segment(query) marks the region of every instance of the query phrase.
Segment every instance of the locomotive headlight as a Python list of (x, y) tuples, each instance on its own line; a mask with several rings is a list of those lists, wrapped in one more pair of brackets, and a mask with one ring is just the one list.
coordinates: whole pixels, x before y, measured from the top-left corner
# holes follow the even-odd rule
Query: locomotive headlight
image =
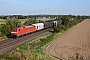
[(10, 32), (13, 33), (18, 33), (16, 32)]

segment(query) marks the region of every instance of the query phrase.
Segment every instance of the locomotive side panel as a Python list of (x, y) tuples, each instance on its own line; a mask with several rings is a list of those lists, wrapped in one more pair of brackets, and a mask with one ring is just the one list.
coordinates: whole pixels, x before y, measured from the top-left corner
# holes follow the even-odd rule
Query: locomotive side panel
[(35, 31), (36, 30), (35, 26), (23, 26), (25, 27), (20, 27), (22, 28), (18, 30), (18, 36), (25, 34), (27, 34)]
[(11, 35), (15, 36), (19, 36), (29, 33), (36, 31), (36, 27), (32, 25), (33, 26), (25, 26), (12, 29)]

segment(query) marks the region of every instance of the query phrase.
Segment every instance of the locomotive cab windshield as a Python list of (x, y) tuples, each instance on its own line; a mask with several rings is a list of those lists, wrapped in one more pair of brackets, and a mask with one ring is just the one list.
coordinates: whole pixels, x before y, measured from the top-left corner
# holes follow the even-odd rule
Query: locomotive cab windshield
[(11, 30), (13, 31), (10, 33), (17, 33), (17, 29), (15, 28)]
[(11, 31), (16, 32), (17, 32), (17, 29), (14, 29)]

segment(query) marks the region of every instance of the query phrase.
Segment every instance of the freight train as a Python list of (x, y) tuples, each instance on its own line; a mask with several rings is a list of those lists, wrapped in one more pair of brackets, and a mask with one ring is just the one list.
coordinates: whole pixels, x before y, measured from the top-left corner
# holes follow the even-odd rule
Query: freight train
[(26, 26), (17, 27), (12, 29), (11, 34), (13, 37), (18, 37), (22, 36), (26, 34), (30, 34), (30, 33), (34, 32), (45, 29), (53, 27), (59, 25), (57, 24), (62, 24), (62, 20), (57, 20), (59, 21), (46, 22), (42, 23), (38, 23)]

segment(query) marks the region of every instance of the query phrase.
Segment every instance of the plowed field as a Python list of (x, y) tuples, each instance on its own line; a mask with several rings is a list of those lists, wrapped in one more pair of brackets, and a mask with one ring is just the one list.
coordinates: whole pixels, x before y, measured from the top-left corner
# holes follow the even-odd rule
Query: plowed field
[(56, 60), (66, 60), (70, 59), (85, 60), (90, 60), (90, 20), (88, 19), (87, 19), (83, 21), (69, 30), (64, 34), (57, 39), (52, 42), (49, 44), (45, 46), (45, 50), (46, 54), (55, 59)]

